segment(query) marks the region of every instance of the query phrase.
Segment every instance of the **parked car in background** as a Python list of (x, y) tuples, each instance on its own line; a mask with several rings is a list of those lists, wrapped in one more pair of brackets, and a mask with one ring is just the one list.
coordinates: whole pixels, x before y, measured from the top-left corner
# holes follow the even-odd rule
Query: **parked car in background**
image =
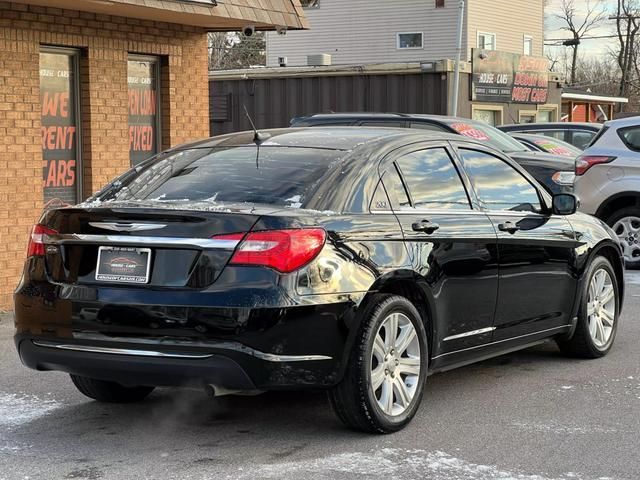
[(601, 218), (612, 227), (624, 247), (624, 253), (627, 266), (634, 268), (640, 268), (640, 117), (635, 116), (606, 122), (592, 143), (576, 161), (576, 179), (575, 183), (576, 193), (580, 197), (581, 210)]
[(542, 152), (532, 152), (519, 142), (497, 129), (485, 123), (469, 119), (436, 115), (385, 113), (341, 113), (339, 114), (316, 114), (292, 119), (290, 123), (292, 127), (315, 126), (383, 126), (403, 128), (412, 128), (421, 130), (452, 133), (462, 135), (479, 141), (509, 155), (528, 171), (535, 178), (552, 193), (573, 192), (574, 165), (573, 161), (563, 156), (547, 154)]
[(515, 132), (528, 133), (549, 136), (566, 142), (582, 150), (588, 146), (599, 131), (602, 125), (598, 123), (576, 122), (548, 122), (546, 123), (531, 123), (502, 125), (497, 128), (504, 132)]
[(556, 155), (565, 156), (574, 159), (583, 152), (581, 150), (566, 142), (555, 138), (542, 135), (531, 134), (515, 132), (511, 132), (510, 135), (532, 151), (540, 151)]
[(288, 389), (326, 388), (338, 417), (352, 429), (382, 433), (398, 431), (412, 419), (420, 405), (427, 375), (554, 339), (566, 353), (585, 358), (603, 357), (613, 346), (624, 290), (622, 261), (617, 237), (599, 220), (576, 212), (576, 198), (569, 194), (549, 195), (522, 167), (497, 150), (460, 135), (385, 128), (306, 128), (232, 134), (178, 147), (137, 165), (83, 204), (46, 211), (32, 231), (24, 273), (15, 293), (15, 342), (23, 363), (32, 369), (66, 371), (82, 394), (102, 402), (142, 401), (158, 385), (199, 385), (218, 395)]

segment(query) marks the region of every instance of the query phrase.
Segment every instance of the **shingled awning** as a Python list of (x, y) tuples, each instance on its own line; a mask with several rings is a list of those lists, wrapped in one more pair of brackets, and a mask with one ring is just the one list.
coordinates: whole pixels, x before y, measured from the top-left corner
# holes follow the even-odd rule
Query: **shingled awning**
[(158, 21), (191, 25), (205, 28), (212, 31), (228, 31), (239, 30), (248, 25), (255, 25), (258, 30), (273, 30), (277, 27), (285, 27), (292, 30), (309, 28), (299, 0), (101, 0), (13, 0), (17, 3), (29, 4), (83, 11)]

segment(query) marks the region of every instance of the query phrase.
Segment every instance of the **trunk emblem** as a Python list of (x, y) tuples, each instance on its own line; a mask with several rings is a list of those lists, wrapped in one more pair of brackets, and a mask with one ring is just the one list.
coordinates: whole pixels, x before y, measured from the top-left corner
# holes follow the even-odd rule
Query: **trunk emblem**
[(96, 228), (104, 229), (108, 230), (126, 232), (132, 232), (152, 230), (163, 229), (167, 224), (140, 223), (136, 223), (102, 222), (89, 222), (89, 226), (90, 225)]

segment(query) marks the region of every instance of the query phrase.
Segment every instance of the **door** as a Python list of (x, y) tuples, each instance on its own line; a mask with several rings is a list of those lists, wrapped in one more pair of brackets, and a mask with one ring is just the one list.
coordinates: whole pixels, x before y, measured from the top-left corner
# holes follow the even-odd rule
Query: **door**
[(486, 151), (464, 148), (459, 148), (458, 154), (464, 169), (469, 177), (478, 201), (486, 211), (496, 230), (498, 238), (499, 278), (499, 294), (495, 317), (493, 341), (559, 328), (570, 323), (570, 315), (576, 292), (576, 281), (572, 273), (573, 250), (575, 246), (573, 229), (565, 217), (545, 213), (540, 194), (528, 178), (506, 161)]
[(497, 240), (493, 226), (485, 214), (471, 208), (466, 187), (452, 161), (450, 153), (444, 146), (400, 152), (382, 173), (382, 179), (402, 228), (415, 270), (419, 275), (419, 280), (432, 294), (433, 302), (430, 306), (435, 333), (432, 348), (433, 357), (464, 349), (481, 345), (490, 341), (497, 294), (498, 277), (496, 250)]

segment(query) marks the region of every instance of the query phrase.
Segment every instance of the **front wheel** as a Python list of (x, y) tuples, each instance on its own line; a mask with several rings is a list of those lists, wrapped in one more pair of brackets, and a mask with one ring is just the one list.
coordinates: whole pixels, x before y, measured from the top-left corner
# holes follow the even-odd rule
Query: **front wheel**
[(343, 380), (330, 393), (331, 403), (339, 418), (350, 428), (371, 433), (390, 433), (400, 430), (413, 418), (421, 402), (428, 365), (428, 350), (426, 333), (422, 318), (412, 303), (402, 296), (380, 294), (375, 296), (362, 313), (362, 320)]
[(584, 358), (598, 358), (607, 354), (612, 347), (617, 329), (619, 309), (619, 290), (615, 273), (611, 264), (605, 257), (599, 256), (594, 259), (589, 267), (582, 290), (581, 302), (578, 314), (578, 321), (574, 335), (570, 340), (557, 341), (562, 351), (573, 356)]
[(79, 391), (86, 396), (100, 402), (111, 403), (130, 403), (140, 401), (147, 397), (154, 389), (154, 387), (141, 386), (129, 387), (124, 386), (118, 383), (74, 375), (70, 375), (74, 384)]

